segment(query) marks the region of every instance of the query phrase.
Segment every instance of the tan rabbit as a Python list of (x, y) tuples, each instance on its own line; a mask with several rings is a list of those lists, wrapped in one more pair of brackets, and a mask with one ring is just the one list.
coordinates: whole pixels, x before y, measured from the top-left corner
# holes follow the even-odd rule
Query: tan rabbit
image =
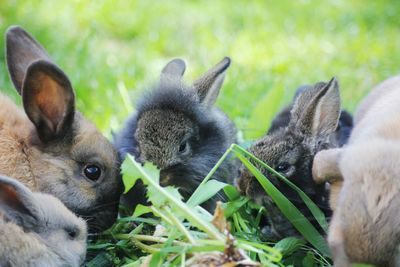
[(85, 257), (86, 249), (86, 239), (87, 233), (85, 221), (77, 217), (69, 210), (56, 198), (47, 194), (37, 193), (33, 193), (25, 186), (13, 179), (4, 176), (0, 176), (0, 266), (22, 267), (27, 266), (38, 266), (42, 267), (49, 266), (80, 266)]
[[(332, 251), (335, 266), (340, 267), (351, 266), (351, 263), (367, 263), (379, 266), (400, 266), (399, 250), (400, 240), (400, 142), (400, 75), (388, 80), (377, 86), (361, 104), (355, 118), (355, 127), (350, 137), (349, 144), (341, 149), (328, 150), (317, 155), (314, 162), (313, 171), (315, 181), (332, 181), (335, 188), (331, 195), (331, 204), (335, 210), (330, 227), (328, 240)], [(340, 183), (344, 184), (339, 191)]]
[(51, 194), (57, 197), (71, 210), (87, 219), (91, 231), (99, 231), (109, 227), (116, 219), (119, 197), (122, 190), (122, 185), (119, 173), (119, 162), (117, 154), (110, 142), (88, 121), (75, 108), (75, 97), (70, 81), (63, 71), (55, 65), (41, 46), (26, 32), (22, 28), (14, 26), (8, 29), (6, 36), (6, 54), (9, 73), (17, 91), (21, 95), (24, 111), (19, 108), (5, 96), (0, 93), (0, 173), (13, 177), (27, 186), (34, 191), (39, 191)]

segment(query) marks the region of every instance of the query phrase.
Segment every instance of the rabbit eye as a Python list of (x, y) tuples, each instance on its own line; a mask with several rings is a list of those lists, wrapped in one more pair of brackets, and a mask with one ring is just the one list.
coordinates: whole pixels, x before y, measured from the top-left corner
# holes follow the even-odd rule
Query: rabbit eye
[(99, 179), (101, 175), (101, 171), (100, 167), (97, 166), (92, 164), (93, 165), (89, 165), (85, 166), (84, 171), (84, 175), (89, 179), (93, 181), (95, 181)]
[(288, 171), (290, 167), (290, 164), (286, 162), (282, 162), (284, 163), (280, 163), (276, 168), (276, 171), (279, 172), (284, 173)]
[(79, 230), (76, 228), (66, 228), (65, 230), (70, 239), (72, 240), (76, 238), (77, 238), (78, 234), (79, 234)]
[(179, 153), (183, 154), (184, 153), (187, 151), (188, 147), (187, 141), (185, 141), (181, 143), (179, 147)]

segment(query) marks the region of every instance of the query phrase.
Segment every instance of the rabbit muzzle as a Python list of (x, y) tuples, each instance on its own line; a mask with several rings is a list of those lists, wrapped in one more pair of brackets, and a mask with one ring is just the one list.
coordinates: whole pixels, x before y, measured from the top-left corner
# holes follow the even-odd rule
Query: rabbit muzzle
[(84, 219), (85, 219), (88, 225), (89, 233), (98, 233), (103, 231), (107, 229), (113, 225), (117, 218), (118, 210), (118, 201), (114, 201), (106, 204), (99, 205), (88, 211), (89, 210), (78, 212), (80, 211), (76, 212)]

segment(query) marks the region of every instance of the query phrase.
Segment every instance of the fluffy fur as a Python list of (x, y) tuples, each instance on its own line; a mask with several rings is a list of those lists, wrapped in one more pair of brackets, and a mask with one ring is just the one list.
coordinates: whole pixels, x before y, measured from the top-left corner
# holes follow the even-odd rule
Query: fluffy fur
[(0, 175), (0, 266), (13, 266), (26, 267), (47, 266), (51, 267), (56, 266), (79, 266), (84, 261), (86, 250), (86, 234), (87, 236), (86, 224), (83, 220), (77, 217), (70, 211), (56, 198), (50, 195), (39, 193), (32, 193), (22, 184), (12, 179)]
[(400, 107), (400, 75), (385, 81), (374, 89), (361, 104), (355, 117), (355, 126), (350, 138), (348, 145), (335, 151), (328, 151), (321, 155), (316, 155), (321, 158), (313, 165), (314, 178), (318, 181), (330, 181), (336, 186), (343, 185), (341, 189), (331, 194), (331, 203), (335, 209), (329, 232), (328, 240), (332, 251), (335, 266), (342, 267), (351, 266), (351, 263), (367, 263), (379, 266), (400, 266), (399, 248), (400, 242), (400, 221), (398, 217), (400, 210), (400, 200), (399, 196), (400, 186), (400, 170), (398, 162), (400, 161), (400, 123), (399, 119)]
[[(337, 81), (333, 79), (328, 83), (318, 83), (313, 86), (304, 86), (299, 88), (294, 99), (294, 103), (279, 113), (273, 121), (271, 127), (266, 135), (251, 146), (250, 152), (284, 175), (306, 193), (323, 211), (329, 217), (331, 213), (327, 203), (328, 190), (324, 184), (317, 184), (313, 181), (311, 170), (314, 155), (321, 150), (338, 146), (346, 142), (352, 123), (352, 117), (345, 112), (340, 112), (340, 99)], [(266, 194), (257, 181), (246, 168), (242, 166), (238, 186), (241, 192), (267, 207), (269, 214), (268, 219), (271, 227), (270, 234), (272, 238), (279, 238), (298, 233)], [(264, 173), (273, 183), (307, 217), (313, 220), (311, 213), (296, 192), (265, 170)]]
[[(185, 85), (181, 78), (186, 68), (182, 60), (173, 60), (164, 68), (159, 85), (151, 91), (142, 96), (138, 103), (136, 112), (128, 121), (124, 129), (116, 136), (115, 143), (123, 158), (127, 152), (133, 154), (136, 160), (142, 163), (148, 161), (156, 165), (160, 170), (160, 184), (164, 186), (170, 185), (177, 186), (184, 197), (188, 198), (230, 145), (236, 141), (236, 130), (234, 125), (224, 113), (213, 105), (218, 95), (225, 72), (230, 63), (230, 59), (226, 58), (190, 86)], [(235, 163), (231, 161), (225, 161), (214, 175), (215, 179), (226, 182), (231, 182), (236, 175)], [(211, 209), (214, 204), (209, 202), (206, 206)]]
[[(6, 54), (9, 71), (17, 91), (21, 94), (24, 111), (19, 108), (5, 96), (0, 94), (0, 173), (13, 177), (28, 186), (31, 190), (44, 192), (56, 196), (71, 210), (87, 219), (92, 232), (104, 230), (110, 226), (116, 219), (119, 197), (122, 191), (122, 185), (119, 173), (119, 162), (117, 153), (109, 141), (97, 130), (95, 126), (84, 118), (75, 108), (74, 92), (66, 75), (53, 63), (40, 45), (20, 27), (11, 27), (7, 32), (6, 38), (7, 46)], [(96, 166), (99, 174), (95, 179), (87, 177), (87, 167)]]

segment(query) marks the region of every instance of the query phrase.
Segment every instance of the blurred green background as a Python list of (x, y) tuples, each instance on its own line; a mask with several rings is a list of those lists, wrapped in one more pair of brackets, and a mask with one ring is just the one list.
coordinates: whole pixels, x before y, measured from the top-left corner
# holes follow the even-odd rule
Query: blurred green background
[[(10, 25), (17, 24), (22, 26), (43, 44), (53, 58), (69, 76), (76, 90), (79, 109), (109, 136), (111, 130), (119, 130), (128, 114), (133, 110), (135, 101), (143, 90), (148, 90), (157, 81), (162, 68), (171, 58), (182, 57), (187, 63), (186, 81), (190, 82), (220, 60), (226, 55), (233, 59), (217, 105), (232, 117), (247, 139), (257, 138), (264, 133), (272, 116), (285, 104), (291, 100), (295, 89), (300, 85), (330, 79), (333, 75), (339, 79), (344, 108), (354, 111), (360, 99), (377, 83), (390, 76), (400, 73), (400, 1), (345, 1), (291, 1), (287, 0), (271, 1), (149, 1), (145, 0), (133, 1), (51, 1), (28, 1), (0, 0), (0, 31), (2, 35)], [(0, 86), (2, 91), (18, 100), (8, 76), (4, 58), (4, 41), (0, 45)]]

